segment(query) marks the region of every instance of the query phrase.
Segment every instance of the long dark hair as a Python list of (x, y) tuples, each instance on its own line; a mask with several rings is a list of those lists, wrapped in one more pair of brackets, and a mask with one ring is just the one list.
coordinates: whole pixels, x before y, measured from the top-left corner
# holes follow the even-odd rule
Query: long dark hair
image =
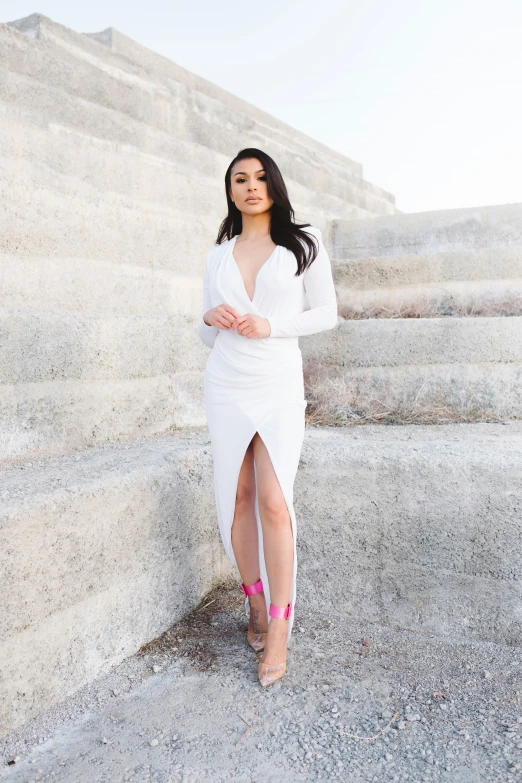
[(296, 258), (298, 268), (296, 273), (298, 277), (315, 259), (319, 249), (314, 237), (301, 230), (311, 223), (299, 224), (294, 222), (294, 212), (289, 199), (287, 189), (279, 168), (273, 159), (266, 153), (256, 148), (244, 148), (235, 157), (228, 166), (225, 176), (225, 187), (228, 209), (228, 213), (222, 222), (219, 229), (216, 244), (229, 240), (242, 231), (242, 214), (230, 197), (231, 181), (231, 172), (233, 167), (238, 161), (253, 158), (259, 159), (265, 171), (267, 182), (268, 194), (274, 203), (271, 208), (270, 233), (273, 242), (277, 245), (281, 245), (293, 252)]

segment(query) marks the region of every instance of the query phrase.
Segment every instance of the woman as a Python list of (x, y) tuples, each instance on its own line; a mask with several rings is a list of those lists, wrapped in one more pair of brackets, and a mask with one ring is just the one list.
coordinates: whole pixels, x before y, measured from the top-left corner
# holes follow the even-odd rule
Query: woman
[[(242, 581), (246, 612), (249, 617), (247, 640), (256, 651), (264, 650), (257, 671), (262, 687), (281, 679), (286, 669), (287, 645), (291, 638), (296, 591), (296, 522), (293, 504), (293, 487), (303, 441), (305, 404), (302, 358), (297, 337), (331, 329), (337, 325), (337, 302), (330, 262), (318, 228), (293, 223), (294, 214), (280, 170), (270, 156), (256, 148), (243, 149), (229, 165), (224, 180), (229, 213), (220, 226), (216, 243), (207, 253), (203, 285), (203, 307), (197, 330), (202, 341), (212, 350), (207, 360), (204, 385), (204, 401), (213, 452), (215, 497), (221, 538), (227, 555), (238, 568)], [(304, 312), (305, 297), (310, 309)]]

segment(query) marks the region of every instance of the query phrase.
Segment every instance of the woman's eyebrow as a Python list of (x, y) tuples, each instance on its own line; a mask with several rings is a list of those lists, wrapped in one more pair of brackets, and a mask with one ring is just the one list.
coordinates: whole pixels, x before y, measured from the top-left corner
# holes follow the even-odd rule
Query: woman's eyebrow
[[(239, 171), (234, 173), (234, 176), (236, 176), (239, 174), (245, 174), (248, 172)], [(264, 169), (260, 169), (253, 173), (258, 173), (266, 171)]]

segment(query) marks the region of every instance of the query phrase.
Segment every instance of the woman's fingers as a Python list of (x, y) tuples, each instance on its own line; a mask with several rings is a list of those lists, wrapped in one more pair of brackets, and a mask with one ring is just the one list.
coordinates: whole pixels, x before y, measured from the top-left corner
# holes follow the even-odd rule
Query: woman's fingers
[(214, 317), (215, 325), (224, 329), (235, 328), (241, 336), (250, 337), (255, 337), (260, 336), (260, 327), (262, 319), (251, 313), (240, 315), (236, 309), (231, 306), (223, 303), (215, 308)]
[(221, 327), (222, 328), (229, 329), (231, 326), (231, 322), (228, 318), (228, 317), (222, 314), (217, 314), (216, 317), (217, 325)]
[(222, 308), (226, 315), (230, 320), (231, 324), (233, 322), (234, 318), (238, 317), (239, 314), (236, 309), (231, 306), (227, 304), (222, 304), (220, 307)]
[(238, 314), (236, 309), (229, 305), (224, 303), (215, 308), (216, 314), (216, 319), (219, 325), (223, 326), (225, 328), (229, 328), (233, 323)]

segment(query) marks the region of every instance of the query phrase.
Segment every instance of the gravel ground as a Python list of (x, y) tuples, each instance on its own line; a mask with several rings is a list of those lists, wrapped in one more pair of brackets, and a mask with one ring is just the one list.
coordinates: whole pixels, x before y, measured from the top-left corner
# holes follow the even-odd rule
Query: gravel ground
[(238, 583), (218, 586), (187, 618), (70, 699), (3, 740), (0, 778), (15, 781), (50, 781), (106, 783), (119, 781), (281, 783), (288, 781), (338, 780), (359, 783), (368, 781), (465, 783), (522, 781), (522, 653), (521, 648), (447, 638), (355, 620), (341, 622), (334, 616), (307, 616), (306, 607), (298, 605), (285, 679), (263, 691), (257, 682), (257, 657), (245, 642), (246, 619)]

